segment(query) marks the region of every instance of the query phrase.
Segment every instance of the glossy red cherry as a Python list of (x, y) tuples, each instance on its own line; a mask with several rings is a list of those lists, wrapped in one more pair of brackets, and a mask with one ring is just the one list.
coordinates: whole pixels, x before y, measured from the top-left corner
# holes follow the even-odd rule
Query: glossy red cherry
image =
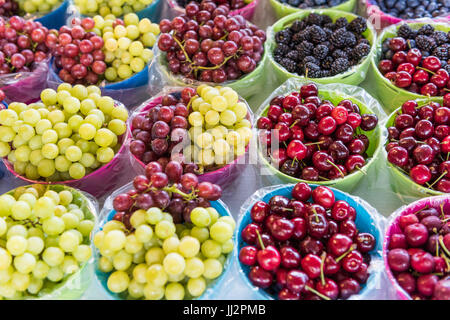
[(250, 266), (254, 265), (256, 262), (257, 250), (255, 247), (251, 246), (246, 246), (242, 248), (239, 253), (239, 260), (244, 264)]
[(320, 276), (321, 265), (322, 263), (320, 258), (316, 255), (311, 254), (307, 254), (301, 261), (301, 265), (302, 269), (306, 274), (309, 278), (314, 279)]
[(289, 271), (286, 277), (286, 287), (291, 291), (295, 293), (301, 293), (304, 289), (308, 281), (308, 276), (306, 273), (299, 270), (294, 269)]
[(394, 271), (398, 272), (402, 272), (407, 271), (410, 265), (410, 259), (409, 252), (404, 249), (400, 248), (396, 248), (389, 251), (387, 256), (389, 267)]
[(257, 201), (253, 206), (250, 213), (251, 217), (253, 221), (259, 223), (263, 222), (270, 212), (270, 206), (266, 203), (262, 201)]
[(331, 254), (333, 254), (334, 257), (338, 257), (342, 255), (349, 250), (353, 242), (351, 238), (345, 235), (338, 233), (336, 233), (329, 239), (328, 244), (328, 249)]
[(318, 186), (317, 188), (312, 191), (312, 197), (315, 203), (316, 203), (322, 206), (327, 209), (331, 208), (335, 202), (335, 197), (333, 191), (327, 187), (323, 186)]

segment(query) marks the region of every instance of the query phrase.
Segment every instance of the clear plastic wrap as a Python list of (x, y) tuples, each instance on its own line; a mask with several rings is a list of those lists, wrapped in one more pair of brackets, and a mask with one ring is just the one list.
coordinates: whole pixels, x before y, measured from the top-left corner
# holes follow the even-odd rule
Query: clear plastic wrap
[[(247, 163), (248, 152), (251, 147), (247, 146), (246, 153), (243, 155), (237, 158), (232, 162), (223, 167), (213, 171), (207, 172), (198, 176), (200, 182), (205, 181), (220, 185), (224, 189), (228, 187), (234, 180), (238, 178), (244, 169)], [(131, 143), (133, 127), (132, 126), (132, 120), (136, 115), (145, 114), (152, 108), (161, 103), (163, 96), (172, 93), (179, 94), (184, 87), (165, 87), (161, 92), (146, 101), (140, 106), (138, 108), (134, 109), (128, 121), (128, 141), (127, 146)], [(144, 172), (145, 164), (137, 158), (129, 151), (130, 161), (135, 172), (142, 175)], [(239, 96), (239, 100), (245, 103), (248, 111), (247, 118), (252, 124), (254, 123), (253, 118), (253, 114), (245, 99)]]
[[(233, 252), (230, 252), (223, 267), (223, 272), (219, 277), (207, 283), (207, 287), (204, 293), (195, 300), (203, 300), (222, 299), (221, 295), (224, 291), (220, 288), (227, 288), (233, 279), (229, 274), (234, 257), (233, 256)], [(113, 192), (106, 200), (99, 216), (99, 222), (95, 231), (94, 234), (101, 230), (105, 223), (111, 220), (116, 212), (113, 207), (113, 200), (118, 195), (133, 189), (133, 183), (131, 182)], [(107, 285), (108, 274), (101, 271), (95, 265), (95, 273), (97, 282), (109, 299), (118, 300), (122, 299), (119, 294), (116, 294), (108, 290)], [(220, 216), (232, 216), (226, 204), (220, 200), (215, 201), (211, 201), (211, 206), (217, 210)], [(95, 249), (94, 254), (96, 262), (100, 257), (99, 250)], [(235, 244), (236, 242), (236, 231), (235, 231), (232, 238)]]
[[(369, 81), (373, 84), (372, 89), (374, 93), (378, 98), (386, 111), (389, 113), (403, 103), (404, 101), (412, 99), (412, 100), (426, 98), (426, 96), (413, 93), (398, 87), (391, 83), (391, 81), (384, 77), (378, 69), (378, 64), (380, 60), (382, 52), (381, 50), (383, 41), (387, 38), (395, 36), (401, 23), (391, 26), (385, 29), (378, 38), (376, 44), (376, 54), (371, 57), (371, 69), (368, 75)], [(427, 19), (417, 20), (413, 23), (407, 23), (410, 27), (416, 30), (420, 28), (423, 25), (430, 24), (437, 30), (448, 32), (450, 29), (450, 23), (440, 23)]]
[[(355, 208), (357, 213), (355, 222), (357, 227), (360, 232), (370, 232), (376, 239), (376, 246), (374, 250), (371, 254), (372, 259), (369, 268), (370, 276), (366, 284), (359, 294), (351, 296), (350, 300), (375, 300), (392, 299), (395, 297), (387, 294), (386, 289), (387, 284), (382, 257), (382, 243), (386, 219), (378, 213), (376, 209), (360, 198), (343, 192), (333, 188), (336, 200), (346, 200), (351, 206)], [(294, 186), (293, 184), (284, 184), (265, 187), (258, 190), (249, 198), (244, 202), (240, 210), (237, 231), (237, 237), (238, 241), (234, 253), (234, 260), (237, 265), (240, 281), (246, 283), (248, 290), (252, 293), (245, 292), (246, 299), (275, 299), (269, 293), (252, 285), (247, 276), (249, 268), (240, 264), (238, 256), (240, 249), (245, 244), (240, 235), (245, 226), (251, 221), (250, 212), (251, 208), (256, 201), (261, 200), (267, 202), (273, 195), (282, 195), (287, 197), (291, 197), (291, 191)], [(309, 185), (314, 189), (317, 185)]]
[[(337, 103), (343, 99), (349, 99), (356, 103), (360, 108), (362, 113), (375, 113), (380, 122), (387, 116), (378, 102), (362, 88), (354, 86), (337, 83), (333, 84), (317, 84), (319, 91), (319, 96), (329, 100), (333, 103)], [(339, 179), (314, 183), (331, 186), (349, 192), (355, 187), (364, 176), (372, 172), (377, 175), (378, 171), (371, 170), (371, 166), (381, 158), (381, 154), (382, 144), (385, 139), (386, 133), (381, 127), (379, 123), (375, 129), (368, 132), (364, 132), (368, 137), (370, 141), (368, 152), (370, 159), (362, 169)], [(268, 160), (264, 155), (265, 150), (259, 144), (258, 149), (258, 158), (261, 169), (261, 175), (272, 184), (285, 183), (296, 183), (302, 180), (286, 175), (272, 166)], [(267, 111), (271, 101), (275, 96), (282, 95), (286, 95), (294, 91), (298, 91), (302, 85), (311, 82), (305, 79), (301, 79), (291, 78), (271, 93), (261, 105), (255, 115), (255, 121)]]
[[(206, 83), (197, 80), (189, 79), (181, 75), (175, 75), (170, 72), (167, 66), (166, 54), (160, 50), (155, 45), (154, 50), (155, 56), (150, 65), (149, 70), (149, 79), (150, 95), (153, 96), (159, 93), (167, 86), (198, 86)], [(265, 77), (268, 73), (264, 72), (267, 59), (267, 53), (265, 49), (263, 57), (255, 69), (250, 73), (245, 75), (237, 80), (220, 83), (207, 83), (212, 86), (218, 85), (231, 87), (240, 95), (246, 99), (248, 99), (261, 93), (267, 80)]]
[[(289, 72), (274, 59), (273, 52), (276, 47), (275, 36), (276, 32), (281, 31), (298, 19), (303, 19), (311, 13), (315, 13), (330, 16), (334, 22), (338, 18), (343, 17), (350, 21), (354, 20), (358, 16), (352, 13), (328, 9), (316, 9), (312, 10), (302, 10), (285, 17), (277, 21), (277, 22), (267, 29), (267, 39), (265, 45), (265, 49), (268, 59), (267, 63), (270, 64), (276, 75), (279, 83), (283, 82), (287, 79), (292, 77), (301, 79), (305, 79), (305, 76), (301, 76), (294, 73)], [(371, 43), (371, 49), (369, 53), (359, 64), (352, 67), (340, 74), (330, 77), (317, 78), (311, 79), (316, 82), (325, 84), (330, 83), (338, 83), (356, 85), (360, 84), (366, 77), (370, 64), (372, 58), (375, 54), (376, 33), (372, 25), (368, 21), (367, 26), (367, 30), (363, 32), (364, 37)]]
[[(26, 296), (26, 299), (55, 300), (72, 300), (79, 299), (89, 287), (92, 281), (94, 256), (92, 255), (90, 259), (82, 266), (79, 271), (67, 277), (65, 277), (63, 281), (54, 284), (50, 284), (45, 288), (41, 290), (36, 298), (32, 296)], [(99, 206), (97, 200), (89, 194), (68, 186), (55, 184), (56, 185), (49, 185), (48, 188), (57, 192), (64, 190), (69, 190), (73, 196), (73, 203), (78, 205), (88, 219), (94, 221), (94, 229), (95, 231), (98, 220), (98, 216)], [(93, 238), (93, 231), (89, 238), (89, 243), (83, 243), (91, 246), (92, 251), (94, 251), (92, 240)], [(12, 193), (16, 189), (12, 189), (6, 193)], [(33, 185), (29, 185), (26, 187), (30, 187)]]
[(397, 282), (388, 264), (387, 257), (389, 244), (391, 236), (400, 232), (401, 230), (398, 224), (398, 217), (412, 213), (416, 213), (420, 210), (426, 207), (431, 208), (431, 207), (438, 209), (442, 203), (444, 205), (446, 212), (450, 210), (450, 198), (449, 194), (444, 196), (437, 196), (421, 199), (410, 204), (399, 208), (391, 214), (386, 223), (386, 230), (384, 235), (382, 255), (387, 276), (389, 281), (387, 289), (390, 295), (394, 296), (398, 299), (405, 300), (411, 300), (410, 296)]
[[(278, 18), (281, 18), (290, 14), (304, 10), (304, 9), (297, 8), (290, 5), (286, 3), (281, 3), (280, 1), (276, 0), (270, 0), (270, 3)], [(345, 12), (353, 12), (357, 4), (357, 0), (347, 0), (338, 5), (331, 7), (330, 8), (330, 9), (337, 10)]]

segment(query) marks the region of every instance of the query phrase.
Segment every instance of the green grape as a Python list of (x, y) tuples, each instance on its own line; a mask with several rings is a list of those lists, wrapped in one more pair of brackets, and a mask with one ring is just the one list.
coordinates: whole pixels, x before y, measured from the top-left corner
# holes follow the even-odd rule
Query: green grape
[(33, 271), (33, 276), (38, 279), (45, 279), (47, 276), (50, 269), (50, 267), (43, 261), (37, 261), (36, 265)]
[(191, 258), (197, 255), (200, 250), (200, 243), (198, 239), (194, 237), (190, 236), (187, 236), (182, 238), (179, 245), (178, 250), (181, 255), (186, 258)]
[(108, 125), (108, 129), (112, 131), (115, 135), (119, 136), (125, 133), (126, 131), (126, 126), (125, 122), (119, 119), (114, 119), (110, 121)]
[(69, 256), (65, 256), (62, 264), (61, 268), (64, 274), (67, 275), (72, 274), (76, 272), (80, 269), (78, 265), (78, 263), (73, 257)]
[(127, 121), (128, 117), (128, 112), (126, 108), (122, 106), (117, 106), (116, 108), (115, 106), (111, 112), (111, 114), (112, 118), (117, 119), (124, 121)]
[[(152, 59), (154, 55), (152, 50), (145, 48), (142, 53), (141, 56), (145, 63), (149, 63)], [(145, 40), (144, 43), (145, 45)], [(145, 35), (144, 36), (145, 38)]]
[(15, 155), (18, 161), (26, 162), (29, 161), (29, 157), (31, 153), (31, 148), (26, 145), (24, 145), (19, 147), (18, 147), (15, 152)]
[(125, 291), (128, 287), (130, 281), (129, 277), (127, 273), (123, 271), (116, 271), (110, 274), (107, 282), (107, 286), (109, 290), (115, 293), (119, 293)]
[(153, 47), (155, 45), (156, 41), (156, 36), (152, 33), (145, 33), (144, 35), (143, 33), (142, 39), (143, 45), (145, 45), (147, 47)]
[[(44, 158), (52, 160), (56, 158), (59, 154), (59, 149), (57, 145), (53, 143), (46, 143), (48, 144), (44, 144), (41, 150), (41, 152), (44, 157)], [(20, 160), (19, 158), (18, 160)]]
[(210, 125), (214, 126), (218, 124), (220, 120), (220, 116), (218, 112), (214, 110), (210, 110), (206, 112), (205, 117), (205, 122), (209, 125)]
[(59, 156), (54, 160), (55, 169), (61, 172), (65, 172), (68, 171), (72, 163), (64, 156)]
[(22, 254), (26, 251), (28, 242), (27, 241), (23, 236), (14, 235), (8, 239), (6, 245), (6, 249), (12, 254), (10, 255), (18, 256)]
[(211, 238), (221, 243), (223, 243), (227, 241), (232, 238), (233, 234), (233, 229), (230, 225), (230, 224), (223, 221), (218, 221), (211, 226), (210, 231)]
[(211, 219), (210, 215), (206, 209), (201, 207), (196, 207), (198, 208), (194, 208), (191, 212), (191, 220), (194, 225), (198, 227), (207, 227), (211, 223)]
[(55, 172), (55, 165), (53, 160), (48, 159), (44, 159), (40, 161), (38, 165), (38, 172), (40, 176), (46, 178), (52, 176)]
[[(3, 248), (0, 247), (0, 270), (3, 270), (8, 269), (12, 262), (12, 258), (7, 244), (7, 251)], [(15, 244), (14, 248), (17, 249), (22, 249)], [(12, 247), (13, 245), (11, 244), (10, 246)], [(17, 251), (20, 252), (21, 250)]]
[(87, 98), (88, 94), (88, 90), (85, 86), (78, 84), (74, 86), (73, 87), (71, 91), (72, 95), (79, 100), (83, 100)]
[(64, 257), (64, 253), (60, 248), (54, 247), (47, 247), (42, 254), (42, 258), (45, 263), (49, 266), (51, 267), (55, 267), (59, 265), (63, 262)]
[(144, 49), (142, 42), (138, 41), (133, 41), (130, 45), (128, 49), (129, 51), (132, 55), (137, 57), (141, 55)]
[(59, 140), (60, 139), (69, 138), (72, 134), (72, 130), (67, 123), (57, 123), (59, 124), (55, 124), (54, 129), (57, 132)]
[(221, 244), (217, 242), (214, 240), (207, 240), (201, 244), (201, 252), (205, 257), (210, 258), (218, 258), (222, 252)]
[(161, 264), (163, 261), (165, 255), (163, 250), (161, 248), (157, 247), (152, 247), (146, 252), (145, 256), (145, 260), (148, 265), (157, 264)]
[(7, 224), (3, 218), (0, 218), (0, 237), (1, 237), (6, 233), (8, 226), (7, 228)]
[(134, 254), (142, 250), (143, 246), (143, 244), (137, 240), (137, 237), (133, 234), (131, 234), (126, 237), (125, 251), (130, 254)]
[(114, 157), (114, 150), (109, 147), (102, 147), (98, 149), (96, 155), (97, 155), (96, 159), (100, 162), (103, 163), (107, 163), (111, 161)]
[(42, 140), (42, 136), (38, 135), (34, 135), (29, 141), (28, 144), (31, 150), (36, 150), (41, 149), (43, 145)]
[(114, 133), (108, 129), (104, 128), (102, 128), (97, 131), (94, 139), (97, 144), (98, 145), (102, 147), (107, 147), (111, 145), (114, 139)]
[[(133, 40), (137, 39), (139, 37), (140, 33), (138, 28), (137, 25), (129, 25), (125, 27), (127, 28), (126, 29), (127, 37)], [(140, 41), (138, 42), (142, 44)], [(143, 47), (142, 45), (142, 49), (143, 51)]]
[(52, 267), (48, 272), (47, 278), (51, 281), (53, 282), (57, 282), (61, 281), (64, 276), (64, 274), (63, 270), (59, 267)]
[(13, 211), (12, 212), (11, 216), (16, 220), (24, 220), (30, 217), (31, 215), (31, 207), (27, 202), (23, 201), (18, 201), (13, 204), (11, 211)]
[(94, 222), (90, 220), (84, 220), (80, 222), (77, 228), (78, 230), (83, 236), (88, 237), (90, 234), (94, 227)]
[(11, 149), (8, 143), (1, 141), (0, 142), (0, 157), (4, 157), (8, 155), (11, 151)]
[(162, 247), (165, 254), (167, 254), (173, 252), (177, 252), (180, 242), (180, 241), (176, 236), (172, 236), (164, 240)]
[(141, 71), (145, 68), (145, 62), (143, 59), (139, 57), (136, 57), (131, 59), (130, 64), (131, 70), (136, 73), (140, 72)]
[(231, 126), (235, 124), (237, 120), (236, 114), (231, 110), (226, 110), (220, 113), (220, 123), (221, 123), (226, 126)]
[(43, 239), (39, 237), (35, 236), (32, 236), (27, 239), (27, 247), (26, 251), (34, 255), (36, 255), (40, 254), (43, 250), (45, 245)]
[(156, 207), (153, 207), (148, 209), (145, 216), (146, 222), (148, 222), (150, 224), (155, 225), (163, 219), (163, 215), (162, 210)]
[(163, 298), (164, 296), (165, 291), (163, 287), (157, 287), (150, 284), (146, 284), (144, 288), (144, 295), (146, 300), (159, 300)]
[(185, 261), (183, 257), (179, 254), (174, 252), (170, 252), (172, 253), (167, 254), (164, 259), (163, 262), (164, 271), (169, 275), (176, 275), (180, 274), (184, 271), (185, 267)]
[(78, 247), (79, 243), (79, 239), (75, 234), (67, 232), (62, 233), (60, 237), (59, 238), (59, 246), (63, 251), (68, 252), (73, 252)]
[(4, 110), (0, 110), (0, 125), (5, 126), (12, 126), (18, 119), (18, 115), (14, 110), (8, 109), (2, 109)]
[(146, 243), (146, 242), (150, 241), (153, 235), (153, 231), (151, 227), (145, 224), (141, 224), (136, 228), (135, 235), (137, 240), (142, 243)]
[(218, 222), (224, 222), (228, 223), (231, 227), (234, 232), (235, 226), (236, 228), (236, 223), (234, 219), (230, 216), (223, 216), (218, 219)]
[(15, 290), (20, 291), (25, 291), (28, 286), (30, 282), (30, 278), (29, 274), (23, 274), (17, 271), (13, 273), (11, 277), (11, 284)]
[(130, 254), (123, 250), (120, 251), (114, 255), (113, 261), (113, 265), (115, 269), (121, 271), (125, 271), (131, 266), (132, 262), (132, 257)]
[(167, 300), (183, 300), (185, 294), (184, 287), (180, 284), (176, 282), (172, 282), (167, 285), (165, 291), (165, 296)]
[(144, 293), (144, 285), (140, 283), (139, 283), (134, 279), (132, 279), (129, 284), (128, 288), (128, 292), (129, 296), (135, 299), (137, 299), (143, 297)]
[(204, 261), (205, 270), (203, 276), (207, 279), (214, 279), (218, 277), (219, 277), (223, 270), (223, 267), (219, 260), (215, 259), (208, 259)]
[(76, 180), (80, 179), (84, 177), (86, 173), (85, 167), (81, 164), (77, 162), (78, 163), (73, 163), (69, 168), (69, 174), (72, 179)]
[(41, 135), (46, 131), (52, 128), (52, 123), (47, 119), (43, 119), (39, 120), (35, 127), (36, 133), (40, 135)]
[[(132, 74), (132, 70), (129, 65), (125, 64), (121, 64), (117, 69), (117, 73), (120, 78), (123, 79), (128, 79)], [(131, 44), (130, 47), (131, 49)]]
[(48, 129), (42, 133), (42, 138), (41, 136), (42, 142), (43, 144), (54, 143), (56, 143), (58, 140), (58, 134), (55, 130), (51, 129)]
[(76, 146), (68, 146), (65, 152), (65, 156), (68, 160), (72, 162), (76, 162), (80, 160), (82, 157), (82, 152), (80, 148)]
[(80, 162), (83, 166), (87, 168), (92, 166), (95, 162), (96, 158), (90, 153), (83, 153), (81, 158), (80, 161)]
[(171, 222), (164, 220), (159, 222), (158, 222), (155, 227), (155, 233), (158, 238), (162, 239), (166, 239), (174, 235), (176, 230), (175, 225)]
[(196, 257), (193, 257), (186, 260), (186, 266), (184, 272), (189, 278), (197, 278), (203, 275), (204, 271), (204, 265), (202, 260)]
[(59, 217), (54, 216), (50, 218), (45, 220), (42, 225), (43, 230), (47, 235), (56, 236), (60, 234), (64, 231), (65, 227), (64, 221)]
[(26, 274), (32, 272), (37, 262), (35, 257), (33, 254), (25, 252), (25, 253), (19, 256), (16, 256), (14, 260), (14, 266), (19, 273)]
[(13, 225), (9, 227), (6, 238), (8, 241), (11, 237), (16, 236), (20, 236), (24, 238), (27, 238), (28, 234), (28, 232), (25, 226), (18, 224), (17, 225)]
[(194, 297), (196, 297), (201, 296), (204, 292), (206, 288), (206, 282), (204, 278), (202, 277), (198, 277), (200, 278), (192, 278), (188, 280), (187, 287), (188, 292)]
[(103, 272), (107, 273), (112, 271), (113, 270), (113, 266), (111, 261), (107, 258), (106, 257), (102, 257), (99, 259), (98, 266), (99, 264), (99, 269)]
[(20, 114), (20, 115), (25, 123), (29, 125), (34, 126), (41, 120), (41, 117), (40, 112), (34, 109), (28, 109)]
[(105, 235), (104, 240), (104, 245), (106, 245), (106, 248), (113, 251), (118, 251), (124, 248), (126, 241), (126, 237), (124, 233), (122, 231), (118, 230), (111, 230)]
[(81, 124), (78, 130), (80, 137), (86, 140), (90, 140), (94, 138), (97, 130), (95, 126), (90, 123), (85, 123)]
[[(215, 95), (217, 96), (212, 97), (211, 102), (212, 109), (216, 110), (215, 111), (223, 113), (227, 109), (228, 105), (228, 104), (227, 100), (223, 97), (219, 95)], [(212, 95), (208, 91), (208, 97)], [(209, 98), (205, 97), (206, 100), (209, 100), (207, 99)], [(214, 90), (209, 90), (211, 91), (215, 90), (217, 89), (212, 89)]]
[(13, 141), (16, 135), (15, 131), (10, 127), (0, 126), (0, 141), (7, 143)]

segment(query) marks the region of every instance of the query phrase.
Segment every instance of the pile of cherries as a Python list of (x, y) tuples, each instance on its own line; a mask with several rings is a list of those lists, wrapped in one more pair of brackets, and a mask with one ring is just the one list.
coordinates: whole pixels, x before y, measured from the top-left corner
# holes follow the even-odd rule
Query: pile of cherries
[(18, 16), (13, 16), (9, 18), (0, 17), (0, 74), (5, 74), (21, 72), (28, 72), (33, 70), (35, 63), (41, 62), (47, 58), (57, 38), (57, 30), (49, 30), (40, 23), (30, 20), (26, 20)]
[(444, 208), (444, 204), (427, 205), (416, 212), (399, 216), (394, 223), (398, 225), (398, 232), (392, 234), (388, 240), (388, 251), (387, 256), (388, 266), (393, 273), (399, 285), (414, 299), (450, 300), (450, 210)]
[(139, 175), (134, 178), (133, 183), (134, 189), (116, 196), (113, 201), (113, 207), (117, 212), (114, 217), (115, 220), (122, 221), (129, 230), (133, 230), (129, 219), (135, 211), (140, 209), (147, 210), (152, 207), (157, 207), (168, 212), (172, 215), (174, 224), (186, 222), (191, 223), (190, 214), (193, 209), (197, 207), (202, 207), (207, 208), (211, 206), (209, 201), (216, 201), (222, 196), (222, 190), (220, 186), (207, 182), (199, 182), (197, 176), (192, 173), (185, 173), (181, 164), (176, 161), (171, 161), (166, 164), (162, 164), (158, 162), (151, 162), (145, 166), (145, 175)]
[(131, 121), (132, 139), (130, 146), (131, 153), (141, 161), (146, 164), (153, 161), (157, 161), (163, 164), (172, 160), (176, 160), (184, 165), (185, 172), (195, 173), (199, 168), (197, 164), (193, 163), (184, 164), (183, 148), (181, 148), (179, 153), (172, 152), (174, 148), (181, 143), (188, 141), (188, 128), (189, 124), (187, 118), (189, 114), (188, 105), (192, 97), (196, 95), (195, 88), (187, 87), (180, 92), (171, 93), (163, 96), (161, 102), (148, 110), (133, 117)]
[[(329, 101), (322, 99), (318, 96), (318, 89), (315, 84), (311, 83), (302, 86), (298, 92), (293, 92), (285, 96), (278, 96), (272, 99), (266, 116), (260, 117), (257, 122), (261, 143), (266, 144), (273, 165), (287, 175), (309, 181), (330, 180), (341, 178), (355, 170), (361, 169), (365, 164), (368, 157), (366, 153), (369, 146), (369, 138), (363, 133), (358, 134), (358, 130), (371, 131), (376, 127), (379, 118), (374, 114), (361, 114), (359, 107), (350, 100), (342, 100), (336, 107)], [(271, 145), (274, 138), (279, 140), (279, 145), (275, 150)]]
[(158, 41), (159, 49), (165, 52), (169, 70), (174, 74), (180, 74), (188, 78), (209, 82), (221, 83), (230, 80), (235, 80), (248, 73), (252, 72), (261, 60), (264, 49), (263, 45), (266, 39), (266, 35), (264, 31), (249, 23), (241, 15), (229, 16), (229, 7), (222, 4), (218, 5), (212, 0), (204, 0), (200, 4), (194, 1), (186, 5), (186, 14), (176, 17), (171, 21), (167, 19), (161, 20), (160, 25), (161, 34)]
[(396, 166), (409, 175), (414, 182), (420, 185), (446, 193), (450, 193), (450, 92), (444, 96), (442, 105), (437, 102), (430, 102), (420, 106), (417, 101), (409, 100), (403, 103), (401, 110), (396, 115), (392, 126), (388, 128), (388, 138), (389, 142), (386, 146), (387, 156), (388, 161)]
[[(357, 294), (370, 275), (368, 269), (371, 259), (370, 252), (375, 248), (376, 240), (372, 234), (359, 232), (355, 224), (356, 210), (345, 201), (336, 199), (332, 190), (322, 185), (313, 190), (305, 183), (297, 183), (292, 190), (292, 199), (279, 195), (273, 196), (268, 203), (259, 200), (253, 205), (250, 214), (253, 221), (242, 230), (241, 237), (247, 245), (240, 248), (239, 259), (242, 264), (251, 267), (248, 276), (252, 284), (284, 300), (346, 299), (352, 295)], [(307, 201), (312, 197), (312, 202)]]
[[(244, 0), (213, 0), (213, 1), (217, 6), (222, 5), (227, 7), (231, 10), (236, 10), (246, 6), (246, 1)], [(190, 0), (176, 0), (176, 1), (180, 6), (185, 7), (189, 4)], [(195, 2), (200, 3), (205, 0), (194, 0)]]
[[(102, 50), (104, 43), (103, 38), (92, 32), (87, 32), (95, 27), (95, 21), (91, 18), (87, 18), (81, 19), (76, 18), (71, 21), (71, 27), (67, 26), (62, 26), (59, 30), (59, 35), (52, 46), (55, 59), (55, 65), (59, 72), (58, 74), (62, 81), (72, 84), (81, 84), (86, 85), (97, 84), (106, 70), (105, 55)], [(119, 18), (117, 23), (123, 23)]]

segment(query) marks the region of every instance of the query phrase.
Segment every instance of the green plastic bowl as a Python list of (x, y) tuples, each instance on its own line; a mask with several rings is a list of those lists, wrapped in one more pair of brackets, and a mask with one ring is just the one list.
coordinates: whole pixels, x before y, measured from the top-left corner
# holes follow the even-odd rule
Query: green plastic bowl
[[(440, 195), (444, 195), (445, 193), (436, 190), (430, 189), (416, 183), (407, 175), (396, 166), (390, 163), (387, 159), (387, 154), (384, 150), (384, 157), (387, 163), (391, 179), (391, 185), (393, 190), (398, 194), (413, 197), (417, 197), (421, 198), (426, 197)], [(386, 128), (393, 126), (395, 117), (396, 117), (397, 113), (401, 113), (401, 107), (399, 107), (389, 115), (389, 117), (386, 122)], [(415, 99), (421, 102), (429, 101), (427, 99)], [(437, 99), (438, 102), (443, 103), (443, 97)], [(388, 139), (386, 136), (386, 143), (388, 143)], [(437, 101), (434, 98), (433, 101)]]
[[(404, 89), (397, 87), (382, 75), (378, 68), (378, 64), (380, 60), (382, 51), (381, 52), (382, 43), (386, 38), (395, 36), (399, 27), (402, 24), (396, 24), (385, 29), (379, 37), (375, 46), (376, 52), (371, 58), (371, 71), (369, 74), (370, 83), (372, 83), (373, 90), (375, 94), (379, 99), (385, 110), (389, 113), (391, 112), (405, 101), (410, 100), (422, 99), (427, 98), (426, 96), (410, 92)], [(450, 29), (450, 24), (434, 23), (407, 23), (410, 27), (417, 30), (422, 26), (426, 24), (431, 24), (437, 30), (448, 32)], [(431, 97), (432, 100), (439, 101), (439, 97)]]
[[(76, 300), (80, 298), (88, 288), (90, 286), (93, 275), (93, 257), (81, 266), (79, 271), (64, 278), (60, 282), (52, 284), (49, 280), (46, 284), (46, 287), (39, 292), (38, 295), (28, 295), (24, 296), (24, 299), (54, 300)], [(63, 185), (53, 184), (55, 185), (49, 185), (45, 188), (58, 192), (65, 190), (72, 192), (74, 204), (78, 205), (88, 219), (94, 221), (95, 225), (97, 222), (97, 209), (93, 202), (84, 194), (79, 190)], [(91, 238), (83, 243), (92, 246), (92, 232), (90, 237)], [(17, 188), (6, 193), (12, 196)], [(25, 187), (33, 187), (33, 185), (28, 185)]]
[[(270, 3), (275, 12), (276, 15), (278, 19), (291, 14), (294, 13), (303, 11), (304, 9), (297, 8), (292, 6), (288, 4), (284, 4), (276, 0), (270, 0)], [(356, 9), (357, 1), (355, 0), (348, 0), (336, 6), (332, 7), (329, 8), (331, 9), (338, 10), (346, 12), (352, 12)]]
[[(336, 10), (326, 9), (318, 9), (316, 10), (304, 10), (285, 17), (277, 21), (273, 26), (268, 29), (267, 36), (267, 40), (265, 44), (265, 50), (272, 68), (273, 68), (279, 81), (282, 82), (290, 78), (306, 79), (305, 76), (300, 76), (296, 74), (288, 72), (285, 68), (275, 61), (273, 56), (273, 52), (276, 47), (275, 37), (275, 33), (288, 27), (296, 20), (304, 18), (311, 13), (323, 14), (329, 16), (334, 21), (341, 17), (346, 17), (350, 22), (359, 16), (351, 13)], [(371, 49), (369, 53), (358, 65), (354, 66), (345, 72), (332, 77), (316, 78), (310, 78), (315, 82), (323, 84), (338, 83), (357, 85), (364, 81), (370, 64), (371, 58), (375, 53), (376, 34), (372, 25), (368, 22), (368, 28), (363, 34), (365, 38), (371, 43)]]
[[(370, 141), (369, 147), (367, 153), (370, 157), (362, 169), (347, 175), (343, 178), (327, 181), (307, 181), (287, 175), (283, 173), (271, 165), (267, 159), (262, 153), (261, 148), (258, 151), (258, 155), (261, 163), (269, 170), (270, 174), (262, 176), (265, 177), (273, 184), (288, 183), (295, 184), (299, 182), (303, 182), (333, 187), (346, 192), (352, 191), (367, 172), (370, 167), (379, 157), (382, 148), (381, 139), (381, 128), (379, 125), (373, 130), (368, 132), (362, 131), (366, 134)], [(360, 107), (361, 113), (373, 113), (373, 111), (371, 110), (360, 101), (350, 96), (337, 92), (329, 90), (319, 89), (319, 96), (330, 101), (334, 104), (336, 104), (344, 99), (348, 99), (355, 103)], [(269, 106), (266, 107), (262, 113), (257, 115), (255, 119), (259, 119), (259, 117), (267, 115), (267, 113)]]

